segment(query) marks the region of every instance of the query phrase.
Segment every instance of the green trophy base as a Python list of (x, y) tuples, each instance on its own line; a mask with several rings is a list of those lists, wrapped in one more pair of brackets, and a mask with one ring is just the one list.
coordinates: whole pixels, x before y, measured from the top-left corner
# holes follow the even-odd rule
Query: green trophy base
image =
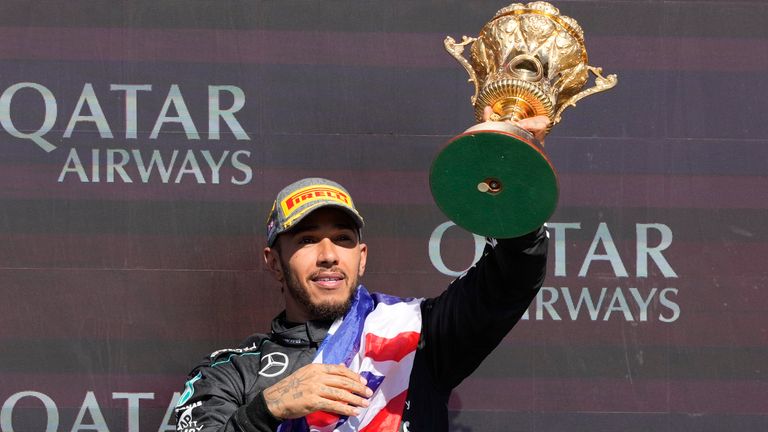
[[(555, 211), (558, 198), (558, 186), (557, 175), (539, 143), (530, 133), (509, 123), (487, 122), (474, 127), (465, 133), (454, 138), (441, 152), (433, 162), (430, 174), (431, 192), (438, 206), (448, 218), (458, 225), (475, 234), (495, 238), (511, 238), (527, 234), (545, 223)], [(500, 127), (505, 130), (484, 130), (488, 126)]]

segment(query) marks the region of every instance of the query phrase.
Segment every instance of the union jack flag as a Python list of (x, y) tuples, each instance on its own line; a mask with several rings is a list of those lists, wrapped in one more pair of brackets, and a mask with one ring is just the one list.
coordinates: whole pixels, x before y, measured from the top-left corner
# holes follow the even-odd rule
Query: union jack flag
[(365, 287), (359, 285), (348, 313), (333, 323), (326, 338), (320, 346), (313, 363), (336, 364), (342, 363), (365, 378), (373, 394), (369, 400), (370, 405), (355, 417), (340, 416), (320, 411), (312, 413), (303, 418), (283, 422), (279, 427), (278, 432), (349, 432), (353, 431), (368, 432), (396, 432), (399, 427), (407, 396), (409, 380), (421, 329), (421, 316), (420, 305), (423, 299), (404, 299), (379, 293), (369, 294)]

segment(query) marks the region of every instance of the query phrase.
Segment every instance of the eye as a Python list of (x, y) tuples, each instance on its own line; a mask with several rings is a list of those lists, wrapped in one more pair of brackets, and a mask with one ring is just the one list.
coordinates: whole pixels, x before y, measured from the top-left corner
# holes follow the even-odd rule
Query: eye
[(350, 244), (356, 242), (356, 238), (353, 234), (349, 233), (341, 233), (335, 237), (335, 242), (340, 243)]
[(298, 243), (302, 245), (313, 244), (317, 241), (312, 237), (308, 236), (304, 236), (299, 238)]

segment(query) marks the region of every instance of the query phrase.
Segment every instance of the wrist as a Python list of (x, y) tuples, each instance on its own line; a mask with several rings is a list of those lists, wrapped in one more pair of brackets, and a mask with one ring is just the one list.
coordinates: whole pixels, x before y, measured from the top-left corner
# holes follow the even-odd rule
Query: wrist
[(246, 408), (246, 414), (251, 422), (266, 424), (270, 426), (270, 428), (276, 428), (283, 420), (277, 415), (272, 410), (267, 402), (263, 391), (258, 393), (254, 399)]

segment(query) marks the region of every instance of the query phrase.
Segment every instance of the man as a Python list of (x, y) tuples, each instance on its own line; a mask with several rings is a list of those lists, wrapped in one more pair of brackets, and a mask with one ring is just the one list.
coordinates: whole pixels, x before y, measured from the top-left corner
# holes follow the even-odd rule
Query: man
[[(267, 269), (282, 286), (286, 304), (285, 310), (273, 320), (271, 333), (250, 336), (240, 348), (216, 351), (192, 372), (177, 406), (177, 431), (302, 431), (306, 430), (417, 431), (443, 431), (448, 429), (447, 406), (450, 391), (475, 370), (525, 312), (544, 280), (547, 242), (544, 227), (519, 238), (490, 240), (479, 262), (438, 297), (427, 299), (401, 299), (381, 294), (370, 294), (359, 282), (365, 271), (368, 248), (360, 239), (364, 223), (346, 189), (336, 183), (312, 177), (292, 184), (280, 191), (270, 212), (264, 256)], [(540, 118), (521, 124), (541, 137), (548, 124)]]

